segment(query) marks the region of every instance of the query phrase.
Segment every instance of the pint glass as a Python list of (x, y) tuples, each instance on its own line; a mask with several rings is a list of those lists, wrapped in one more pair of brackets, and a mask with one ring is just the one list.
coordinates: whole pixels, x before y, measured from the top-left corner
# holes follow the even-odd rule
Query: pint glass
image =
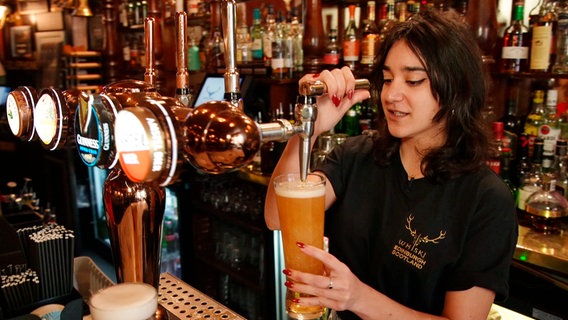
[[(314, 274), (324, 274), (323, 265), (319, 260), (309, 257), (301, 252), (295, 243), (300, 242), (323, 249), (324, 234), (325, 184), (325, 178), (317, 174), (309, 174), (306, 180), (302, 181), (299, 174), (285, 174), (275, 178), (274, 182), (281, 230), (286, 268), (293, 269)], [(289, 317), (296, 319), (319, 319), (324, 312), (324, 308), (320, 306), (303, 306), (291, 300), (305, 295), (294, 292), (288, 287), (286, 297), (286, 310)]]

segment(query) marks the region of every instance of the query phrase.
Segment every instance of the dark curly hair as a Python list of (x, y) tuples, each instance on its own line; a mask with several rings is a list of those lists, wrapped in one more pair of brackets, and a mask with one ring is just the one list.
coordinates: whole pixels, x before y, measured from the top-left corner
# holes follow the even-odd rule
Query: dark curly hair
[(405, 41), (422, 62), (430, 80), (432, 94), (439, 100), (440, 109), (432, 121), (447, 121), (445, 131), (447, 139), (442, 146), (428, 150), (424, 155), (421, 166), (424, 176), (434, 182), (441, 182), (477, 170), (484, 165), (491, 153), (491, 142), (487, 125), (482, 116), (486, 95), (486, 72), (481, 59), (481, 52), (467, 24), (453, 11), (442, 12), (434, 9), (418, 13), (406, 21), (394, 25), (387, 34), (379, 49), (377, 64), (370, 77), (372, 85), (371, 92), (373, 97), (378, 103), (377, 127), (379, 132), (375, 141), (375, 159), (379, 165), (389, 165), (399, 149), (400, 139), (392, 136), (389, 131), (380, 99), (383, 81), (383, 68), (388, 52), (397, 41)]

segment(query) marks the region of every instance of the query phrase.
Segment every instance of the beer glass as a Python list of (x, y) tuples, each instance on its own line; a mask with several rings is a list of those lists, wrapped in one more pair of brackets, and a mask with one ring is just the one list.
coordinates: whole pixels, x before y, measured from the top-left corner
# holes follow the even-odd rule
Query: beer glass
[[(302, 181), (299, 173), (277, 176), (274, 181), (282, 237), (285, 263), (285, 267), (309, 273), (322, 275), (324, 271), (322, 262), (306, 255), (301, 252), (296, 243), (300, 242), (323, 249), (324, 236), (325, 184), (325, 178), (318, 174), (308, 174), (306, 180)], [(321, 306), (302, 306), (292, 300), (306, 295), (295, 292), (288, 288), (286, 295), (286, 311), (289, 317), (296, 319), (319, 319), (323, 314), (325, 309)]]

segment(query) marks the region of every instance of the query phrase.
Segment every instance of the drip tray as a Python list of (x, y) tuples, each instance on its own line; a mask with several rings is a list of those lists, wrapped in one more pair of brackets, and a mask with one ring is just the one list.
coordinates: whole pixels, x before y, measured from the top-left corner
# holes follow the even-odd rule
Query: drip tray
[(218, 302), (169, 273), (161, 273), (160, 279), (158, 303), (169, 312), (169, 320), (184, 319), (246, 319)]

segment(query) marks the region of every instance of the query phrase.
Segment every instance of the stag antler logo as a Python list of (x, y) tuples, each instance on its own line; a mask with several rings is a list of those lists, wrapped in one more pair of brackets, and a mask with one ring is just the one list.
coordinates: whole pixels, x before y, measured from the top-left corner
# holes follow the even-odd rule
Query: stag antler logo
[(412, 236), (413, 240), (412, 250), (416, 248), (419, 244), (424, 243), (435, 243), (437, 244), (440, 240), (444, 239), (446, 235), (446, 231), (440, 231), (439, 235), (435, 238), (431, 238), (427, 235), (423, 235), (419, 233), (414, 229), (413, 230), (411, 224), (414, 219), (413, 215), (411, 214), (410, 214), (407, 219), (407, 223), (405, 227), (406, 229), (410, 231), (410, 235)]

